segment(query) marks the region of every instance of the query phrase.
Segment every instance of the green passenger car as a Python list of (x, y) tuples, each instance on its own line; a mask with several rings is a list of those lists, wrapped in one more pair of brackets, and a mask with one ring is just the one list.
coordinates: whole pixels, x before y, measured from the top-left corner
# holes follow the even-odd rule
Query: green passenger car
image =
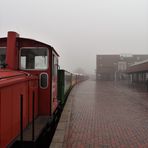
[(71, 73), (64, 70), (58, 70), (58, 98), (62, 105), (64, 105), (66, 101), (66, 99), (70, 90), (72, 86), (72, 74)]

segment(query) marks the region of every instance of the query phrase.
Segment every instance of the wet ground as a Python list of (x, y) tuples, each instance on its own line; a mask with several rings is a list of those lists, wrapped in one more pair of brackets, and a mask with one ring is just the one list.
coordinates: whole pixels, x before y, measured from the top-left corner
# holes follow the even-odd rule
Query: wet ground
[(74, 87), (70, 95), (72, 98), (72, 103), (71, 114), (69, 124), (69, 128), (68, 132), (65, 136), (64, 143), (64, 147), (71, 148), (111, 148), (109, 147), (116, 148), (148, 148), (148, 93), (144, 91), (138, 91), (134, 88), (127, 85), (122, 85), (112, 82), (105, 82), (85, 81)]

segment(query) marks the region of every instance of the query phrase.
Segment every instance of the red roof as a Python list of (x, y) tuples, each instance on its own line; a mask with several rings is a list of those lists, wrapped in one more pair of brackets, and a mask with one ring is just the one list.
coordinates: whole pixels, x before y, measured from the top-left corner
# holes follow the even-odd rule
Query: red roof
[(143, 72), (148, 71), (148, 60), (144, 60), (146, 61), (143, 61), (136, 63), (132, 65), (127, 69), (127, 73), (141, 72)]

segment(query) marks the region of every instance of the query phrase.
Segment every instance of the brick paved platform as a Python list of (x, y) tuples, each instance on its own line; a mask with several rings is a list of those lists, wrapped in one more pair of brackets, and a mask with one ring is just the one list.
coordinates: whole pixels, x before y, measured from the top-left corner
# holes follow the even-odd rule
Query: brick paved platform
[(58, 126), (56, 133), (59, 132), (53, 139), (53, 141), (50, 147), (53, 148), (111, 148), (148, 148), (148, 93), (143, 91), (138, 91), (134, 88), (123, 85), (116, 84), (112, 82), (104, 82), (86, 81), (74, 87), (72, 91), (69, 96), (67, 106), (70, 106), (68, 110), (63, 112), (61, 120), (62, 126)]

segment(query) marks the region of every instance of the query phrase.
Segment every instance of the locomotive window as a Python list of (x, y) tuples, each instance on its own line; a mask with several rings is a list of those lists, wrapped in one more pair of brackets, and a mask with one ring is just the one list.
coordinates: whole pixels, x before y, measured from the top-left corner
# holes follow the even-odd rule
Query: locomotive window
[(58, 62), (57, 58), (54, 54), (52, 57), (52, 75), (57, 76)]
[(4, 47), (0, 47), (0, 69), (2, 66), (2, 64), (5, 64), (6, 52), (6, 48)]
[(20, 69), (38, 70), (40, 70), (47, 69), (48, 67), (48, 49), (43, 47), (38, 47), (40, 48), (22, 48), (21, 50), (20, 65)]

